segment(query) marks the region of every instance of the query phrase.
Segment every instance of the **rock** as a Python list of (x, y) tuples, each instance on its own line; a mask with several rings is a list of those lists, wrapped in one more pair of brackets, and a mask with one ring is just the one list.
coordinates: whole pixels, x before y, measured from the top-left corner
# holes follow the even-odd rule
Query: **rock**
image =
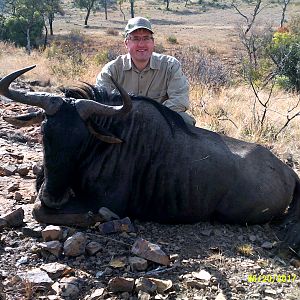
[(29, 224), (28, 226), (22, 227), (22, 233), (26, 236), (35, 238), (39, 238), (42, 237), (42, 227), (39, 225), (35, 225)]
[(261, 245), (262, 248), (267, 249), (272, 249), (273, 248), (273, 244), (270, 242), (267, 241), (265, 242)]
[(42, 230), (42, 235), (43, 239), (45, 242), (50, 241), (57, 240), (61, 240), (63, 233), (63, 231), (61, 227), (60, 226), (48, 225), (47, 227)]
[(46, 288), (48, 289), (53, 283), (53, 281), (48, 275), (45, 271), (43, 271), (38, 268), (30, 270), (28, 272), (18, 273), (17, 276), (24, 282), (30, 283), (31, 285), (37, 289), (42, 289), (42, 290)]
[(187, 287), (200, 289), (205, 288), (210, 284), (206, 281), (202, 281), (192, 280), (190, 279), (186, 281), (186, 283)]
[(119, 220), (115, 220), (107, 222), (100, 224), (98, 228), (101, 233), (106, 234), (120, 232), (135, 232), (135, 229), (130, 220), (127, 216), (126, 218)]
[(139, 257), (129, 257), (128, 259), (130, 266), (133, 272), (134, 271), (145, 271), (147, 269), (148, 265), (147, 260), (144, 259)]
[(163, 280), (156, 278), (149, 278), (149, 280), (153, 282), (157, 287), (157, 292), (161, 294), (170, 289), (173, 285), (172, 281), (170, 280)]
[[(295, 267), (298, 268), (300, 267), (300, 260), (295, 258), (294, 258), (290, 260), (290, 264)], [(1, 225), (0, 227), (1, 229)]]
[(201, 230), (200, 233), (205, 236), (211, 236), (212, 232), (212, 229), (203, 229), (205, 230)]
[(87, 241), (87, 239), (85, 235), (81, 232), (77, 232), (66, 240), (64, 243), (64, 254), (67, 256), (77, 256), (81, 255), (85, 253), (85, 249)]
[(101, 244), (97, 243), (99, 242), (92, 242), (94, 241), (90, 242), (86, 245), (86, 251), (88, 255), (92, 256), (99, 252), (99, 251), (103, 249), (102, 248)]
[(17, 169), (18, 168), (14, 165), (9, 165), (9, 164), (7, 165), (0, 165), (0, 176), (2, 173), (2, 176), (10, 176), (16, 173)]
[(221, 292), (219, 293), (218, 294), (215, 299), (216, 300), (226, 300), (226, 299), (225, 295)]
[(52, 254), (56, 257), (58, 257), (62, 254), (63, 250), (63, 245), (58, 241), (50, 241), (48, 242), (41, 243), (39, 244), (41, 248), (41, 249), (48, 252)]
[(9, 185), (7, 190), (9, 191), (7, 192), (13, 192), (19, 190), (19, 183), (14, 183), (10, 185)]
[(56, 262), (52, 262), (54, 263), (49, 263), (41, 265), (40, 268), (41, 270), (45, 271), (49, 275), (52, 280), (54, 280), (61, 277), (63, 275), (65, 276), (73, 272), (73, 269), (68, 266), (67, 265)]
[(264, 292), (264, 294), (267, 296), (274, 297), (278, 294), (277, 293), (274, 289), (268, 288), (266, 288)]
[(155, 283), (148, 278), (142, 277), (135, 281), (135, 289), (137, 292), (142, 291), (147, 293), (152, 294), (157, 290), (157, 287)]
[(28, 256), (23, 256), (19, 259), (18, 259), (15, 265), (16, 265), (16, 267), (20, 266), (22, 264), (27, 264), (28, 262)]
[(111, 279), (110, 279), (108, 283), (108, 290), (115, 293), (116, 292), (132, 292), (134, 287), (134, 279), (132, 278), (119, 277), (115, 277)]
[(160, 264), (168, 266), (170, 265), (170, 261), (169, 256), (166, 255), (157, 244), (150, 243), (150, 242), (144, 239), (140, 238), (136, 240), (136, 241), (132, 247), (131, 252), (136, 255), (137, 255), (146, 259), (157, 263)]
[(68, 277), (66, 278), (62, 278), (59, 282), (59, 290), (60, 288), (59, 294), (63, 297), (67, 297), (73, 299), (78, 299), (78, 296), (80, 292), (80, 287), (81, 283), (80, 282), (81, 280), (75, 277)]
[(138, 292), (138, 300), (150, 300), (151, 296), (151, 295), (141, 290)]
[(34, 175), (35, 175), (39, 174), (42, 170), (42, 169), (41, 165), (37, 164), (35, 164), (34, 166), (33, 164), (32, 170)]
[(20, 192), (16, 191), (14, 195), (14, 199), (17, 201), (21, 201), (23, 198), (23, 196)]
[(16, 172), (21, 176), (25, 176), (28, 175), (29, 172), (31, 168), (32, 167), (28, 164), (21, 164), (20, 166), (19, 164)]
[(205, 281), (210, 281), (211, 277), (211, 274), (204, 270), (199, 271), (201, 272), (192, 272), (192, 276), (197, 279), (199, 279)]
[(102, 217), (104, 222), (112, 221), (113, 220), (117, 220), (121, 218), (116, 214), (107, 208), (105, 207), (101, 207), (98, 212), (101, 217)]
[(89, 297), (88, 296), (86, 300), (96, 300), (101, 299), (102, 295), (103, 297), (105, 293), (105, 289), (103, 288), (99, 288), (101, 289), (96, 289)]
[(117, 258), (112, 258), (110, 262), (109, 261), (109, 266), (110, 266), (114, 268), (123, 268), (125, 267), (127, 262), (127, 258), (125, 257), (115, 257)]
[(6, 220), (8, 225), (12, 227), (18, 227), (22, 225), (23, 225), (24, 213), (24, 211), (21, 207), (17, 209), (2, 216), (0, 217)]

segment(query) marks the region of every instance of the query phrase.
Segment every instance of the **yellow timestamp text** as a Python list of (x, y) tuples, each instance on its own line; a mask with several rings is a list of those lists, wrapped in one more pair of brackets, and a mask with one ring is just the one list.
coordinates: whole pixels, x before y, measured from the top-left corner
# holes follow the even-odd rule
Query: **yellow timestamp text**
[(295, 275), (297, 274), (262, 274), (264, 275), (249, 274), (247, 277), (247, 281), (250, 283), (291, 283), (295, 281), (297, 276)]

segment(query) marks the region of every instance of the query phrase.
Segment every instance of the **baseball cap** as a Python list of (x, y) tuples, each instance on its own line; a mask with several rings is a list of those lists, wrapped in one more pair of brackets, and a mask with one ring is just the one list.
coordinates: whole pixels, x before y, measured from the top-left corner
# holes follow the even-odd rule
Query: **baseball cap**
[(145, 18), (141, 17), (135, 17), (130, 19), (129, 19), (127, 24), (125, 28), (125, 36), (126, 36), (134, 31), (138, 29), (145, 29), (149, 30), (152, 34), (154, 33), (152, 30), (151, 24), (149, 20)]

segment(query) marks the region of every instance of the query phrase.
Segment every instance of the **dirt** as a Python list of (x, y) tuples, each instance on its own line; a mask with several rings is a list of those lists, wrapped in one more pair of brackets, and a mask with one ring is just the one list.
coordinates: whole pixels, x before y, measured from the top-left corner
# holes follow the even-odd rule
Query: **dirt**
[[(25, 128), (16, 128), (8, 124), (2, 119), (0, 123), (1, 166), (0, 187), (0, 214), (3, 215), (22, 207), (25, 213), (24, 223), (16, 227), (5, 227), (0, 232), (0, 275), (2, 279), (0, 286), (0, 299), (219, 299), (300, 299), (300, 275), (299, 268), (300, 262), (296, 254), (289, 251), (280, 251), (279, 227), (270, 224), (249, 226), (246, 227), (206, 222), (190, 225), (164, 225), (149, 222), (145, 223), (132, 220), (136, 229), (135, 233), (124, 233), (102, 234), (96, 226), (86, 229), (61, 227), (69, 234), (64, 236), (64, 240), (74, 232), (82, 232), (88, 240), (96, 242), (100, 245), (101, 251), (94, 255), (83, 254), (75, 257), (69, 257), (63, 254), (56, 257), (42, 250), (40, 245), (44, 240), (40, 237), (33, 237), (24, 231), (25, 227), (35, 228), (39, 225), (32, 217), (31, 212), (36, 196), (35, 187), (35, 171), (42, 163), (42, 149), (40, 129), (38, 125)], [(50, 262), (58, 262), (70, 267), (72, 271), (71, 275), (79, 281), (77, 294), (68, 297), (64, 294), (64, 290), (56, 291), (53, 287), (64, 279), (70, 278), (70, 273), (66, 272), (55, 279), (52, 287), (41, 288), (23, 279), (20, 274), (43, 266)], [(166, 267), (149, 261), (147, 269), (143, 271), (137, 271), (130, 268), (128, 258), (132, 256), (131, 247), (139, 237), (157, 245), (172, 259), (171, 265)], [(154, 277), (163, 280), (171, 280), (173, 286), (164, 292), (138, 292), (134, 290), (127, 292), (112, 292), (108, 286), (111, 278), (128, 277), (136, 280), (146, 277)], [(0, 101), (0, 115), (14, 115), (28, 112), (28, 108), (23, 105)], [(8, 165), (20, 167), (25, 165), (28, 169), (28, 175), (8, 174), (3, 171)], [(210, 279), (199, 279), (199, 272), (205, 270), (209, 275)], [(110, 264), (113, 258), (125, 262), (118, 266)], [(101, 290), (102, 296), (93, 298), (92, 292)], [(40, 224), (41, 231), (45, 228), (46, 224)], [(256, 282), (249, 282), (253, 279), (256, 274)], [(18, 186), (11, 190), (13, 184)]]

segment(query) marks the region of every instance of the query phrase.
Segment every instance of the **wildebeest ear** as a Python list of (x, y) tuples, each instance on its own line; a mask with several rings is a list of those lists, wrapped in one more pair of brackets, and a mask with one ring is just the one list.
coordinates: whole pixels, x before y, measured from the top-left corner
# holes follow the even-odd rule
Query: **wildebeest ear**
[(110, 133), (97, 126), (93, 121), (89, 120), (87, 121), (86, 122), (87, 128), (89, 129), (90, 133), (100, 140), (106, 143), (117, 144), (115, 143), (120, 143), (124, 142), (120, 139), (114, 136)]
[(45, 116), (44, 112), (40, 111), (36, 112), (25, 114), (12, 117), (4, 116), (3, 119), (7, 122), (17, 127), (23, 127), (30, 126), (34, 124), (38, 124), (42, 122), (44, 120)]

